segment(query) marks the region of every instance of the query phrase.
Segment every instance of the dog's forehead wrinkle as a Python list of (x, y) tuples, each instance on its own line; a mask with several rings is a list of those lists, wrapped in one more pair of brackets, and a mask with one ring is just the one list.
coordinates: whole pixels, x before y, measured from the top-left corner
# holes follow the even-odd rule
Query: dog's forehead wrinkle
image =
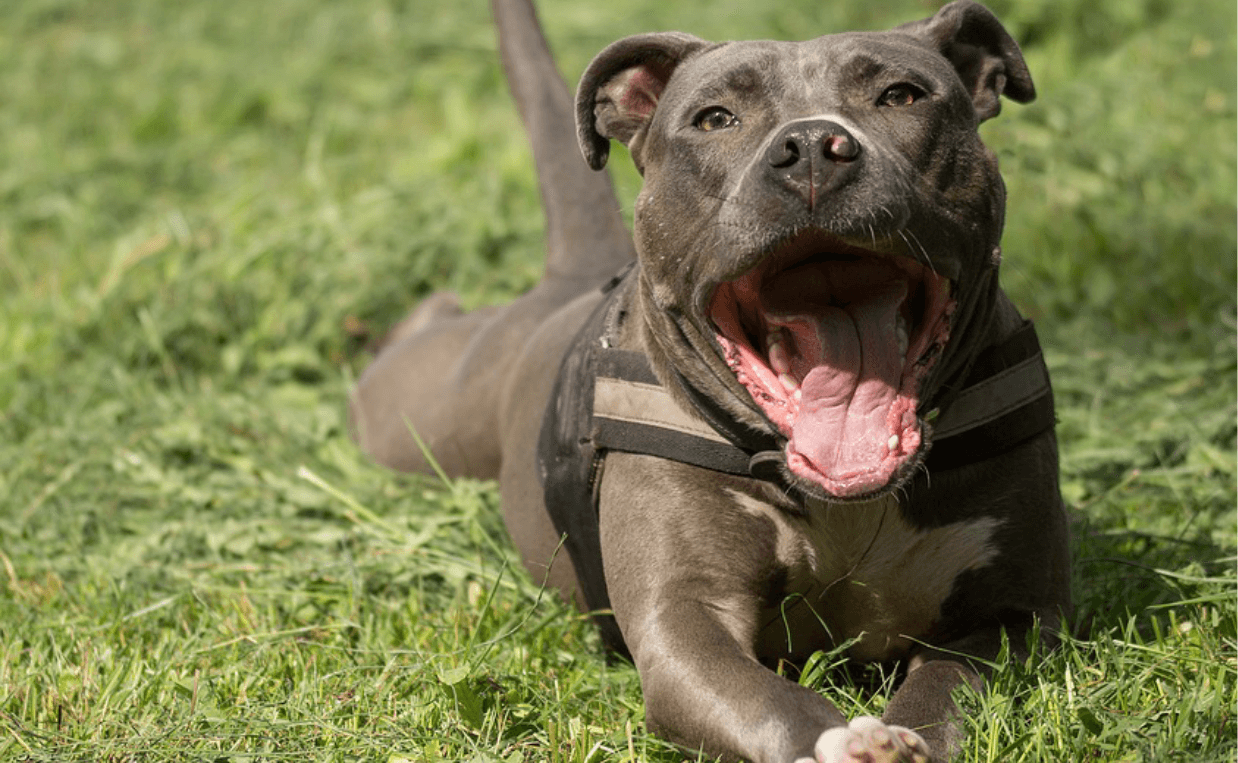
[(846, 67), (847, 74), (854, 78), (862, 80), (873, 80), (887, 70), (887, 64), (869, 54), (859, 54), (849, 60)]
[(731, 42), (696, 57), (676, 72), (674, 84), (690, 93), (696, 98), (707, 100), (730, 94), (760, 94), (768, 101), (784, 105), (790, 102), (811, 103), (818, 99), (833, 79), (837, 79), (838, 64), (842, 60), (827, 37), (803, 42), (762, 41), (747, 41)]
[(794, 69), (804, 86), (810, 91), (827, 83), (860, 79), (870, 79), (881, 73), (885, 67), (881, 56), (867, 51), (864, 37), (853, 34), (834, 34), (799, 43), (795, 48)]
[(824, 66), (817, 56), (811, 55), (808, 46), (798, 46), (796, 50), (796, 67), (798, 74), (796, 79), (800, 82), (803, 96), (811, 104), (815, 91), (819, 89), (821, 84), (817, 79), (824, 73), (816, 71)]

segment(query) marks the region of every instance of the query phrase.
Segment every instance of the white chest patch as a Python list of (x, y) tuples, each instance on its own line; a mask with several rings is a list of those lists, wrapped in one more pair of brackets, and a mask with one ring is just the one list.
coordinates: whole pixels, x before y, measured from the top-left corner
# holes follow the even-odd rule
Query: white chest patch
[[(992, 538), (1001, 521), (987, 516), (930, 529), (919, 529), (905, 522), (893, 496), (862, 504), (811, 504), (806, 517), (793, 516), (751, 496), (735, 492), (733, 496), (742, 509), (772, 519), (778, 528), (778, 557), (790, 570), (787, 586), (790, 595), (778, 616), (767, 625), (760, 640), (794, 654), (858, 638), (849, 654), (860, 660), (881, 660), (902, 657), (917, 640), (928, 635), (940, 616), (940, 610), (960, 573), (985, 567), (998, 553)], [(829, 633), (823, 644), (822, 627)]]

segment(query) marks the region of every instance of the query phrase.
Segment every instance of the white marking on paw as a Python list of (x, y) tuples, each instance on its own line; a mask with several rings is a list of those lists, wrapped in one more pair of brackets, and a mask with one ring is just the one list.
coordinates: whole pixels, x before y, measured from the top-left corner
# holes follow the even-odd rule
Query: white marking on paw
[(852, 720), (847, 727), (838, 727), (827, 730), (819, 737), (814, 750), (816, 763), (928, 763), (930, 756), (928, 746), (919, 735), (907, 728), (887, 725), (874, 717), (861, 716)]

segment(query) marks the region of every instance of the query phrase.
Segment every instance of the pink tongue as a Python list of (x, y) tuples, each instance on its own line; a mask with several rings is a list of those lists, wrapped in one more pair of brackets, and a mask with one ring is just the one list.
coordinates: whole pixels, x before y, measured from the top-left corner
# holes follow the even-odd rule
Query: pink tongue
[[(850, 485), (860, 493), (869, 482), (884, 483), (891, 449), (890, 438), (902, 428), (889, 415), (897, 399), (904, 361), (896, 334), (897, 313), (907, 294), (907, 279), (895, 268), (880, 262), (864, 261), (814, 263), (782, 272), (765, 284), (761, 294), (767, 322), (791, 335), (788, 348), (793, 375), (801, 381), (802, 400), (791, 428), (791, 452), (805, 458), (814, 469), (836, 483)], [(846, 295), (832, 300), (837, 304), (826, 307), (819, 302), (830, 295)], [(806, 309), (815, 299), (819, 305), (812, 310)]]

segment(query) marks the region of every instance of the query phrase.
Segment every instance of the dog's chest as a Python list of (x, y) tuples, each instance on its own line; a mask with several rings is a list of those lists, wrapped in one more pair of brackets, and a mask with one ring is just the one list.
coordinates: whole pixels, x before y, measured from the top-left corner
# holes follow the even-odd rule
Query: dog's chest
[(758, 640), (760, 653), (802, 656), (855, 639), (848, 654), (863, 661), (900, 658), (919, 640), (931, 635), (959, 574), (987, 566), (998, 553), (993, 537), (1000, 520), (984, 517), (923, 530), (907, 523), (893, 497), (862, 504), (821, 504), (810, 506), (806, 517), (795, 516), (752, 496), (736, 494), (741, 507), (774, 520), (778, 533), (778, 557), (787, 572), (785, 590), (777, 593)]

